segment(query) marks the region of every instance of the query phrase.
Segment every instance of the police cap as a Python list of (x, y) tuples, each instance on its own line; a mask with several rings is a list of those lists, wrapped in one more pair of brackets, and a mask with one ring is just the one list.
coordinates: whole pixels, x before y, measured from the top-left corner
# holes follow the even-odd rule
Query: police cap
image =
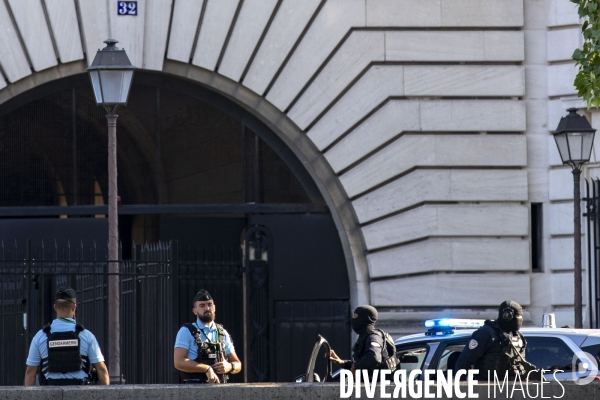
[(194, 305), (197, 301), (206, 301), (211, 300), (213, 299), (209, 292), (207, 290), (203, 289), (201, 289), (195, 296), (193, 301)]
[(61, 286), (56, 293), (55, 298), (55, 300), (66, 300), (74, 304), (74, 299), (76, 298), (76, 294), (74, 290), (72, 288), (64, 286)]

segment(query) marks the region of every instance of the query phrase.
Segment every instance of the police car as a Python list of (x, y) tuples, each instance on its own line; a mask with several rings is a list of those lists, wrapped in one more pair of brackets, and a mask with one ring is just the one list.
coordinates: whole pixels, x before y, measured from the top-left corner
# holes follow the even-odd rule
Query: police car
[[(540, 369), (548, 370), (544, 377), (548, 380), (576, 380), (599, 376), (598, 367), (600, 352), (600, 330), (590, 329), (556, 328), (552, 324), (541, 328), (522, 328), (520, 331), (527, 340), (526, 354), (525, 359)], [(484, 320), (446, 319), (438, 319), (425, 321), (427, 331), (423, 333), (401, 337), (395, 341), (398, 359), (400, 363), (398, 368), (404, 369), (409, 373), (414, 369), (454, 370), (455, 364), (463, 349), (470, 339), (473, 332), (484, 324)], [(545, 317), (545, 321), (555, 319)]]
[[(557, 328), (552, 324), (539, 328), (524, 328), (520, 330), (527, 340), (526, 359), (540, 369), (548, 370), (544, 377), (548, 380), (576, 380), (593, 378), (600, 379), (598, 368), (600, 353), (600, 330), (590, 329)], [(463, 349), (468, 343), (473, 332), (484, 324), (484, 320), (462, 319), (437, 319), (425, 321), (426, 332), (402, 337), (395, 341), (398, 360), (398, 369), (406, 370), (407, 375), (414, 370), (455, 370), (455, 364)], [(324, 354), (319, 349), (323, 347), (327, 358), (329, 343), (319, 335), (319, 341), (315, 344), (306, 373), (297, 378), (297, 382), (310, 381), (339, 381), (339, 370), (331, 374), (331, 363), (327, 361), (327, 367), (322, 378), (314, 372), (318, 354)], [(554, 321), (553, 314), (543, 316), (545, 321)]]

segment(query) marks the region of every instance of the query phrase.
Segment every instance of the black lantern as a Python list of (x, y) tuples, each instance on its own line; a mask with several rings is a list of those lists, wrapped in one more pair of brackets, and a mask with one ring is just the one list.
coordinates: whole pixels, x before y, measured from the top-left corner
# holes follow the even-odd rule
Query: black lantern
[(571, 108), (567, 110), (569, 113), (566, 117), (562, 117), (556, 130), (553, 134), (563, 163), (570, 165), (574, 168), (578, 168), (583, 164), (589, 161), (593, 145), (595, 131), (584, 116), (576, 114), (577, 108)]
[(131, 63), (124, 49), (116, 47), (117, 40), (113, 39), (108, 39), (103, 42), (108, 45), (103, 49), (98, 51), (90, 67), (87, 68), (91, 81), (97, 105), (106, 106), (126, 105), (135, 68)]

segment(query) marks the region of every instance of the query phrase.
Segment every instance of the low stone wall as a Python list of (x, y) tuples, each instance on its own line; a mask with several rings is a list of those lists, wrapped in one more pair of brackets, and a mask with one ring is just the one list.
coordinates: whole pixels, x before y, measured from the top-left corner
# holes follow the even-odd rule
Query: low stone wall
[[(262, 384), (196, 385), (142, 385), (63, 387), (0, 387), (0, 399), (5, 400), (128, 400), (132, 399), (155, 400), (195, 400), (204, 398), (212, 400), (250, 399), (273, 400), (297, 399), (302, 400), (331, 400), (340, 398), (340, 384), (306, 383), (301, 384), (287, 383), (268, 383)], [(537, 385), (510, 386), (499, 392), (497, 387), (494, 397), (493, 387), (485, 385), (475, 385), (473, 390), (479, 399), (528, 399), (537, 398), (590, 400), (600, 398), (600, 382), (586, 385), (578, 385), (571, 383), (562, 383), (563, 387), (555, 383), (544, 385), (543, 398)], [(363, 387), (359, 399), (369, 399)], [(382, 398), (378, 387), (373, 398), (378, 399)], [(467, 394), (467, 384), (461, 385), (461, 391)], [(392, 387), (386, 391), (390, 394), (394, 391)], [(438, 397), (437, 398), (450, 399), (459, 397)], [(435, 387), (429, 391), (436, 394)], [(407, 393), (405, 398), (412, 398)], [(353, 392), (352, 399), (356, 398)]]

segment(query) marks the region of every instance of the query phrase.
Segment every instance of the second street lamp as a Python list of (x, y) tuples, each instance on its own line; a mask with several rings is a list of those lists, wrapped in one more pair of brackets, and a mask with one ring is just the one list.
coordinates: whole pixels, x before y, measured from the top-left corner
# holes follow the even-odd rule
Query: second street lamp
[(582, 297), (582, 278), (581, 255), (581, 216), (580, 183), (581, 166), (585, 163), (589, 161), (591, 154), (595, 132), (585, 117), (576, 114), (577, 108), (569, 108), (567, 117), (562, 117), (556, 130), (553, 134), (563, 163), (571, 166), (574, 180), (574, 300), (575, 328), (583, 328)]
[(108, 127), (108, 221), (109, 233), (108, 270), (109, 274), (108, 291), (108, 301), (109, 321), (108, 325), (109, 339), (109, 369), (112, 382), (121, 382), (120, 361), (120, 333), (119, 310), (120, 305), (119, 286), (119, 252), (117, 197), (118, 193), (117, 178), (117, 139), (116, 135), (117, 117), (116, 110), (119, 105), (126, 105), (135, 68), (131, 63), (124, 50), (115, 46), (119, 41), (112, 39), (107, 39), (105, 48), (98, 51), (92, 63), (88, 69), (97, 105), (104, 107), (107, 113)]

